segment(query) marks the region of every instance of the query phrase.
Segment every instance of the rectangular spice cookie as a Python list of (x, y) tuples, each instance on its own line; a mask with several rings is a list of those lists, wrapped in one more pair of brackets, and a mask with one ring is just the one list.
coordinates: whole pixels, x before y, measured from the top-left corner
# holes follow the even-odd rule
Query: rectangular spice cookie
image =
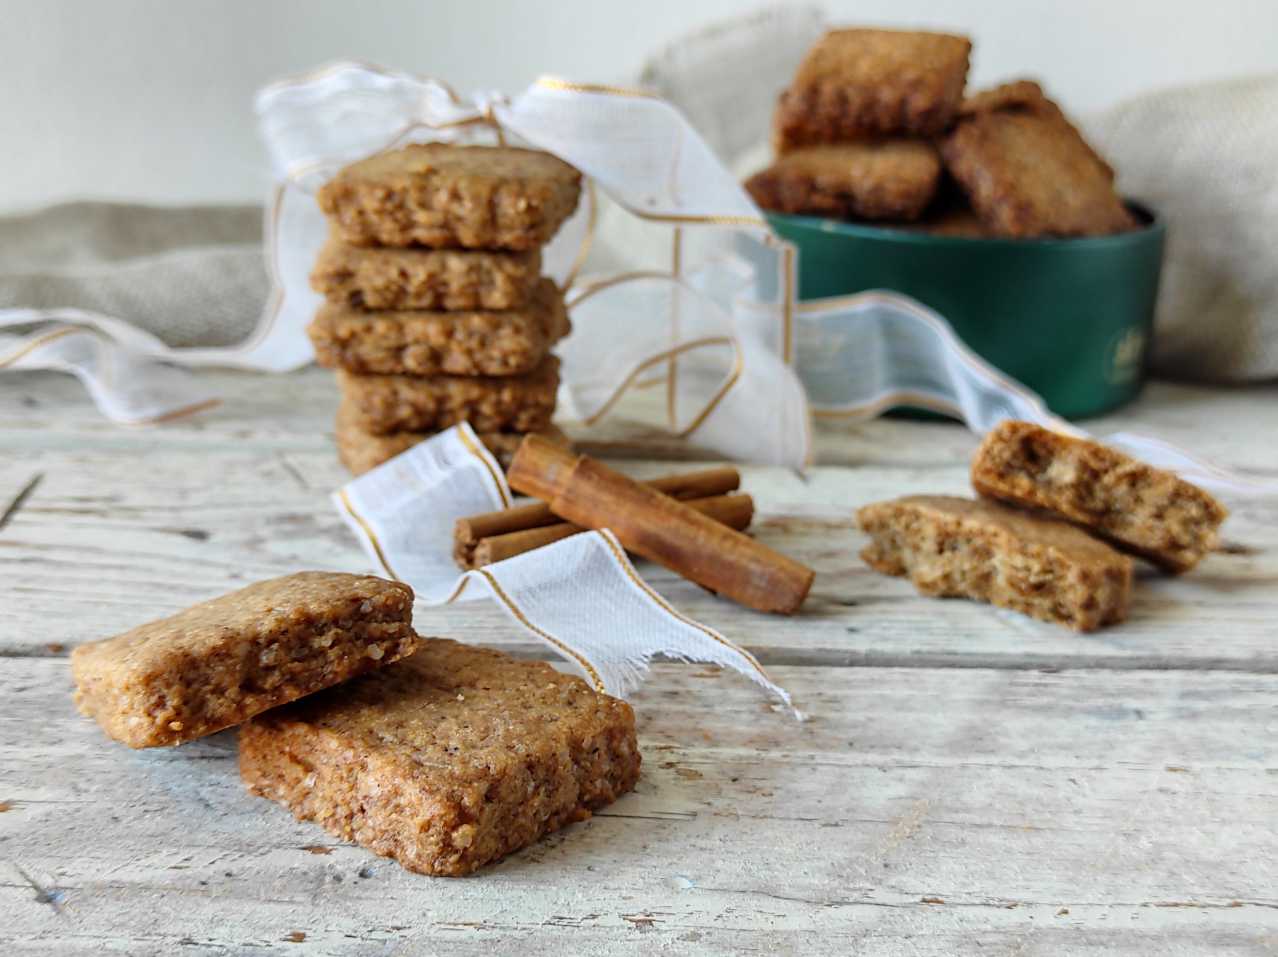
[(773, 165), (751, 177), (744, 185), (759, 207), (779, 212), (879, 220), (910, 220), (918, 217), (935, 197), (942, 167), (934, 145), (924, 140), (892, 139), (799, 148), (780, 156)]
[(537, 432), (549, 427), (554, 411), (559, 380), (559, 358), (549, 355), (533, 372), (520, 376), (438, 376), (426, 378), (403, 375), (361, 375), (338, 369), (337, 377), (352, 425), (364, 432), (382, 435), (402, 431), (414, 432), (437, 431), (467, 420), (477, 432)]
[[(959, 117), (971, 117), (985, 113), (1003, 111), (1021, 111), (1041, 114), (1057, 118), (1068, 123), (1064, 113), (1058, 105), (1046, 95), (1041, 86), (1035, 80), (1021, 79), (1008, 82), (989, 89), (977, 92), (965, 98), (960, 107)], [(1112, 182), (1115, 174), (1112, 167), (1084, 140), (1084, 144)]]
[(1132, 560), (1070, 523), (1038, 516), (985, 500), (919, 495), (869, 505), (857, 510), (858, 526), (873, 538), (861, 555), (868, 565), (883, 574), (908, 576), (923, 595), (973, 598), (1085, 632), (1123, 620), (1127, 615), (1132, 579)]
[(972, 485), (983, 495), (1027, 507), (1042, 509), (1081, 525), (1125, 551), (1139, 555), (1177, 574), (1191, 569), (1217, 545), (1219, 527), (1229, 513), (1212, 495), (1170, 472), (1155, 468), (1093, 440), (1066, 436), (1028, 422), (1008, 420), (989, 431), (974, 457), (971, 470)]
[(358, 246), (416, 246), (525, 251), (543, 246), (576, 209), (581, 189), (578, 170), (547, 152), (518, 148), (427, 143), (413, 144), (366, 158), (342, 169), (318, 191), (318, 203), (343, 241)]
[(952, 132), (940, 144), (945, 165), (981, 218), (999, 235), (1020, 237), (1105, 235), (1135, 229), (1138, 224), (1114, 189), (1111, 170), (1053, 103), (1049, 108), (1008, 99), (1000, 106), (998, 97), (992, 94), (988, 103), (961, 116)]
[(366, 312), (326, 302), (307, 329), (319, 365), (361, 373), (428, 375), (510, 376), (529, 373), (542, 363), (553, 344), (565, 335), (570, 327), (562, 294), (552, 279), (540, 281), (534, 298), (525, 306), (503, 311), (436, 311)]
[(108, 639), (79, 646), (71, 655), (76, 704), (82, 713), (95, 719), (109, 736), (135, 748), (177, 744), (211, 734), (266, 710), (320, 690), (410, 654), (419, 644), (411, 624), (413, 596), (410, 586), (369, 576), (311, 571), (257, 583)]
[(641, 764), (632, 709), (626, 703), (591, 689), (582, 679), (560, 673), (544, 662), (519, 661), (501, 653), (442, 639), (425, 639), (421, 651), (400, 663), (328, 692), (264, 715), (240, 729), (241, 778), (252, 793), (280, 802), (300, 820), (313, 821), (341, 839), (353, 841), (418, 873), (452, 877), (471, 873), (616, 800), (636, 784)]
[(357, 309), (380, 310), (503, 310), (521, 307), (531, 299), (537, 287), (541, 270), (541, 254), (538, 248), (527, 252), (413, 248), (403, 249), (354, 246), (343, 242), (338, 235), (330, 235), (318, 256), (309, 280), (313, 289), (334, 304)]
[(936, 136), (952, 123), (962, 99), (972, 43), (965, 37), (937, 33), (867, 29), (844, 29), (827, 32), (806, 54), (789, 88), (781, 95), (774, 118), (774, 143), (779, 153), (804, 145), (860, 139), (867, 136), (900, 135)]
[[(335, 438), (339, 460), (353, 475), (360, 475), (398, 455), (420, 442), (433, 436), (438, 432), (398, 432), (380, 435), (362, 431), (354, 424), (352, 412), (347, 402), (339, 404), (335, 427)], [(477, 432), (476, 435), (503, 468), (507, 468), (525, 434), (510, 432)], [(571, 445), (564, 433), (552, 425), (536, 434), (567, 447)]]

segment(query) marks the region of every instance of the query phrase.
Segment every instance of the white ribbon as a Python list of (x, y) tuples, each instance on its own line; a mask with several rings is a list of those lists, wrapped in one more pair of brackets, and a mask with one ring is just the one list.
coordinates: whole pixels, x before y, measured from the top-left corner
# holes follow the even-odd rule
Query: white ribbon
[[(797, 309), (799, 356), (809, 394), (820, 414), (872, 418), (893, 407), (907, 405), (931, 409), (963, 420), (972, 431), (982, 434), (1004, 419), (1026, 420), (1072, 436), (1091, 437), (1088, 432), (1052, 414), (1038, 395), (995, 369), (966, 347), (938, 314), (913, 299), (886, 291), (871, 291), (854, 295), (802, 302)], [(1278, 496), (1278, 482), (1256, 479), (1218, 467), (1182, 449), (1149, 436), (1124, 432), (1101, 436), (1099, 440), (1216, 493), (1239, 497)]]
[(640, 577), (611, 531), (589, 532), (459, 575), (452, 556), (453, 526), (456, 519), (509, 506), (512, 496), (501, 469), (465, 423), (427, 440), (347, 484), (334, 495), (334, 503), (374, 563), (387, 575), (412, 585), (419, 600), (432, 605), (488, 597), (494, 598), (518, 625), (554, 649), (600, 691), (623, 697), (639, 687), (654, 656), (711, 663), (741, 672), (791, 707), (789, 694), (772, 681), (754, 657), (714, 630), (678, 612)]

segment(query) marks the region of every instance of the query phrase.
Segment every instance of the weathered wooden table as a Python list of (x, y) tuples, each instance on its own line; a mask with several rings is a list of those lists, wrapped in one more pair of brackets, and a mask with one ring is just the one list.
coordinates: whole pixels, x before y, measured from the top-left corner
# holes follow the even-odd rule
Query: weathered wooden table
[[(251, 581), (309, 567), (367, 570), (366, 561), (327, 498), (346, 478), (331, 449), (332, 376), (315, 370), (283, 377), (209, 373), (230, 400), (213, 414), (159, 429), (129, 431), (104, 424), (72, 379), (39, 373), (3, 379), (0, 394), (0, 954), (255, 954), (778, 952), (847, 954), (1276, 953), (1278, 940), (1278, 502), (1237, 502), (1224, 550), (1183, 580), (1143, 571), (1130, 622), (1088, 637), (974, 604), (920, 599), (906, 582), (872, 574), (859, 562), (853, 508), (876, 498), (911, 492), (964, 492), (973, 437), (959, 426), (884, 420), (819, 428), (820, 465), (803, 477), (776, 468), (743, 470), (759, 507), (758, 536), (819, 570), (813, 597), (793, 621), (747, 613), (647, 565), (647, 577), (677, 605), (749, 646), (794, 693), (812, 720), (795, 723), (743, 679), (699, 666), (662, 665), (635, 700), (645, 761), (639, 789), (599, 815), (466, 880), (426, 879), (332, 837), (241, 789), (232, 732), (175, 749), (133, 752), (108, 740), (71, 706), (67, 650)], [(1278, 390), (1216, 391), (1161, 385), (1097, 431), (1138, 426), (1256, 475), (1278, 476)], [(417, 611), (418, 629), (543, 656), (492, 604)], [(576, 436), (643, 475), (690, 451), (623, 420)]]

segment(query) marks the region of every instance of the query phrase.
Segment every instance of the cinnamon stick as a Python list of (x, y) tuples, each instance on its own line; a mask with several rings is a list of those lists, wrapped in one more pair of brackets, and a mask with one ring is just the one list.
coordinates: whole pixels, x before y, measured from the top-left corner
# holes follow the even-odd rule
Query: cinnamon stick
[(589, 528), (609, 528), (626, 549), (659, 563), (710, 590), (760, 611), (790, 614), (798, 609), (808, 594), (815, 574), (811, 569), (726, 526), (651, 487), (635, 481), (586, 456), (578, 456), (534, 435), (524, 438), (506, 475), (511, 488), (544, 500), (555, 514), (570, 522)]
[[(552, 512), (546, 504), (537, 502), (457, 520), (454, 531), (454, 557), (462, 568), (476, 567), (471, 556), (480, 540), (525, 530), (561, 524), (563, 520)], [(737, 469), (730, 467), (718, 467), (693, 472), (659, 477), (646, 483), (678, 499), (699, 499), (726, 494), (740, 488), (740, 475)]]
[[(585, 531), (581, 526), (560, 521), (553, 525), (530, 528), (479, 539), (468, 552), (460, 552), (455, 556), (463, 569), (481, 567), (541, 547)], [(753, 499), (748, 494), (730, 494), (686, 501), (688, 506), (733, 529), (742, 530), (748, 527), (753, 517)]]

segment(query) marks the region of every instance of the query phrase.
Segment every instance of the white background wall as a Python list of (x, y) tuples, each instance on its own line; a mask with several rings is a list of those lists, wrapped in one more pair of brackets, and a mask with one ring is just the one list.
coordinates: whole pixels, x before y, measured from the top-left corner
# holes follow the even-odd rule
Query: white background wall
[[(0, 209), (28, 208), (54, 200), (85, 197), (144, 199), (159, 202), (259, 199), (266, 188), (265, 161), (256, 137), (250, 103), (254, 89), (269, 79), (340, 57), (353, 57), (445, 78), (462, 91), (483, 87), (515, 91), (542, 72), (595, 81), (622, 80), (636, 74), (646, 54), (690, 29), (759, 7), (759, 3), (724, 0), (240, 0), (0, 0)], [(1040, 76), (1068, 109), (1087, 112), (1149, 88), (1278, 67), (1278, 0), (826, 0), (824, 6), (836, 22), (944, 27), (969, 33), (976, 43), (972, 81), (978, 84), (1025, 73)]]

